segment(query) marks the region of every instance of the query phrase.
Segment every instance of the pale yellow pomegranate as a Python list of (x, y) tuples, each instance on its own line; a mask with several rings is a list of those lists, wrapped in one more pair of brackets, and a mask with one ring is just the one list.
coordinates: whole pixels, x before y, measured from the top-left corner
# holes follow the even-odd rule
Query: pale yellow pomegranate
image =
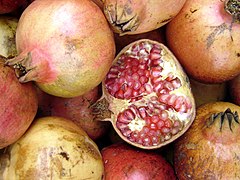
[(83, 179), (88, 179), (101, 180), (104, 171), (102, 157), (97, 146), (89, 137), (85, 132), (72, 122), (66, 119), (58, 117), (52, 117), (47, 117), (36, 119), (28, 131), (15, 143), (8, 147), (0, 157), (0, 179), (10, 180), (17, 179), (23, 180), (34, 179), (72, 179), (76, 180)]

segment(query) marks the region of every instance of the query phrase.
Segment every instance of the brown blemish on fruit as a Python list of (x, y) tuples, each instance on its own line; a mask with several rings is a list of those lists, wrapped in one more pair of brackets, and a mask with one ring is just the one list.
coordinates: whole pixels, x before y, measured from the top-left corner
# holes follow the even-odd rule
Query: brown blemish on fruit
[(60, 152), (59, 155), (60, 155), (65, 159), (68, 161), (69, 160), (69, 156), (68, 153), (64, 152)]
[(216, 39), (217, 36), (221, 34), (226, 30), (230, 30), (228, 31), (231, 32), (231, 27), (230, 27), (225, 23), (220, 24), (222, 25), (216, 26), (212, 26), (210, 27), (214, 29), (213, 30), (208, 36), (206, 40), (207, 43), (206, 46), (208, 50), (212, 45)]

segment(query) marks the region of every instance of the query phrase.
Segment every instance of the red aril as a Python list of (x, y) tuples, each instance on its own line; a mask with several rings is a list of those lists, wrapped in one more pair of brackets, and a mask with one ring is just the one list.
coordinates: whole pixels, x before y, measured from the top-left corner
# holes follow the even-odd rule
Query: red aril
[(147, 39), (141, 39), (126, 46), (116, 57), (112, 66), (102, 84), (102, 89), (103, 95), (92, 107), (97, 119), (100, 120), (111, 121), (113, 126), (120, 137), (127, 142), (135, 146), (148, 149), (158, 148), (173, 141), (181, 135), (188, 129), (195, 117), (195, 102), (189, 84), (188, 78), (174, 55), (170, 52), (166, 46), (158, 42)]
[(89, 91), (100, 84), (103, 79), (106, 75), (113, 61), (115, 53), (115, 46), (113, 34), (103, 13), (99, 7), (95, 3), (90, 0), (83, 0), (79, 1), (71, 0), (35, 0), (27, 7), (21, 15), (16, 33), (16, 41), (18, 56), (10, 60), (5, 64), (11, 65), (15, 68), (20, 82), (34, 81), (40, 89), (51, 95), (62, 97), (74, 97), (79, 96)]
[(36, 90), (34, 86), (31, 82), (25, 84), (21, 84), (18, 80), (13, 69), (9, 67), (4, 65), (4, 60), (0, 59), (0, 105), (1, 105), (0, 112), (0, 149), (5, 147), (13, 143), (19, 139), (27, 130), (34, 119), (37, 112), (37, 106), (38, 104)]

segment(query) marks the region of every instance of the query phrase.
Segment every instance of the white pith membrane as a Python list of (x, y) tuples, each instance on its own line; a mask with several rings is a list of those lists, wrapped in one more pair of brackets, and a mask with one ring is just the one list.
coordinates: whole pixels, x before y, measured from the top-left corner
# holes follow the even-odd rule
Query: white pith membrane
[(134, 145), (137, 143), (141, 148), (157, 148), (174, 140), (174, 136), (184, 133), (188, 128), (195, 117), (195, 104), (188, 79), (180, 64), (173, 55), (164, 45), (154, 41), (143, 39), (129, 45), (122, 50), (116, 58), (114, 64), (109, 71), (103, 84), (103, 89), (105, 97), (109, 104), (109, 109), (111, 112), (111, 122), (116, 125), (114, 127), (118, 134), (128, 142)]

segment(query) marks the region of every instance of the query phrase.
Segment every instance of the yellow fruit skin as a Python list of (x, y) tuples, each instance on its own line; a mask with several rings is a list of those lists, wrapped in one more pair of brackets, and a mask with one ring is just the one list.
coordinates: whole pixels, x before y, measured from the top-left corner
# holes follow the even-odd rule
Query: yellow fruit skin
[(89, 138), (85, 132), (69, 120), (58, 117), (45, 117), (36, 119), (25, 135), (19, 140), (8, 148), (0, 157), (0, 179), (10, 180), (47, 179), (92, 179), (97, 180), (102, 178), (103, 170), (103, 163), (101, 155), (96, 144)]

